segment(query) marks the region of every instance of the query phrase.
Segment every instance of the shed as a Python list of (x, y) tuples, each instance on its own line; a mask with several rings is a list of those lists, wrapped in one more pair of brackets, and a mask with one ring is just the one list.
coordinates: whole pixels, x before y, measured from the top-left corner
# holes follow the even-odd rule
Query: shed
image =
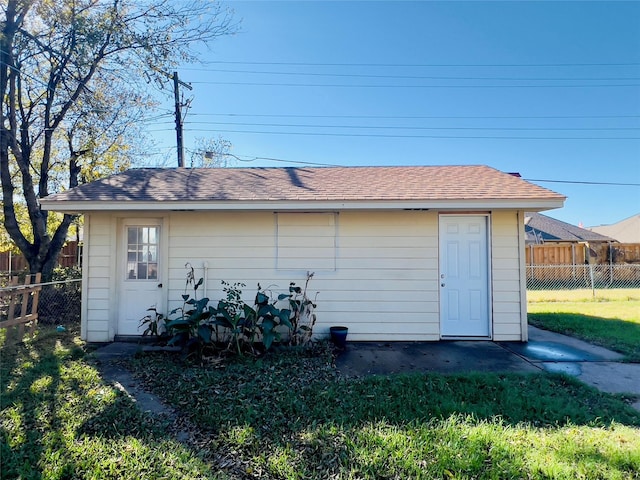
[(223, 297), (220, 281), (246, 283), (245, 300), (251, 300), (257, 283), (285, 291), (291, 281), (301, 284), (308, 271), (316, 272), (309, 289), (319, 292), (315, 335), (324, 336), (332, 325), (348, 325), (350, 341), (434, 341), (452, 339), (527, 341), (524, 213), (562, 207), (565, 196), (486, 166), (408, 166), (402, 167), (241, 168), (207, 169), (133, 169), (41, 199), (42, 209), (84, 214), (84, 247), (81, 338), (94, 342), (110, 342), (117, 336), (140, 335), (139, 321), (152, 304), (165, 313), (180, 303), (185, 283), (185, 264), (190, 263), (205, 280), (206, 296), (216, 300)]

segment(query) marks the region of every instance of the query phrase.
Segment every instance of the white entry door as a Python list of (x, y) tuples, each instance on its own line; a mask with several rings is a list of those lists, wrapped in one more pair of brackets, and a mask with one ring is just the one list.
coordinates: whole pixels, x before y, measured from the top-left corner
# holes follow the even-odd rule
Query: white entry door
[(439, 279), (440, 299), (441, 337), (473, 337), (490, 338), (491, 334), (490, 294), (489, 281), (488, 216), (484, 215), (440, 215), (439, 227), (440, 275)]
[(122, 230), (120, 246), (118, 250), (120, 258), (119, 281), (119, 301), (117, 329), (117, 335), (141, 335), (145, 328), (139, 328), (141, 319), (146, 315), (148, 307), (160, 305), (162, 295), (160, 260), (161, 224), (156, 221), (124, 221)]

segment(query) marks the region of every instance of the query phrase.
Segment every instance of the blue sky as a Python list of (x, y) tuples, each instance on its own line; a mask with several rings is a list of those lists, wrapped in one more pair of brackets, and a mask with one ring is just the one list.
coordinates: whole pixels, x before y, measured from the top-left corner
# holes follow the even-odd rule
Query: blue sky
[[(192, 100), (183, 125), (187, 160), (198, 139), (221, 136), (233, 144), (234, 166), (290, 166), (312, 164), (351, 165), (406, 165), (485, 164), (507, 172), (518, 172), (524, 177), (569, 197), (563, 209), (546, 212), (549, 216), (584, 226), (613, 223), (640, 212), (640, 2), (372, 2), (241, 1), (228, 3), (242, 22), (239, 34), (222, 38), (201, 54), (205, 65), (183, 65), (178, 70), (181, 80), (191, 83), (194, 89), (183, 93)], [(175, 136), (170, 117), (148, 126), (170, 165), (175, 165)], [(632, 184), (636, 186), (553, 183), (539, 180)], [(167, 98), (162, 112), (171, 112), (173, 99)]]

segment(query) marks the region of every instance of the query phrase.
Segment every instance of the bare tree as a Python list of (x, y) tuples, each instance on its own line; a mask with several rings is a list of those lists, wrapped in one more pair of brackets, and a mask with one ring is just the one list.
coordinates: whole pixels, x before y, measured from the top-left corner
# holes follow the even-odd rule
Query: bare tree
[[(0, 113), (0, 172), (3, 200), (3, 222), (9, 236), (26, 258), (31, 272), (42, 272), (46, 278), (51, 273), (73, 218), (70, 214), (55, 218), (40, 208), (38, 199), (89, 180), (126, 168), (141, 135), (138, 125), (145, 114), (154, 103), (144, 79), (172, 69), (180, 62), (197, 61), (196, 48), (200, 44), (207, 46), (215, 38), (236, 32), (231, 12), (210, 0), (7, 0), (2, 9), (5, 17), (0, 25), (0, 91), (2, 98)], [(26, 205), (28, 222), (20, 222), (16, 212), (18, 202)]]
[(232, 145), (230, 141), (220, 136), (216, 137), (205, 138), (199, 137), (195, 139), (195, 148), (191, 153), (191, 158), (190, 167), (204, 167), (208, 168), (217, 167), (226, 167), (230, 166), (232, 159), (231, 151)]

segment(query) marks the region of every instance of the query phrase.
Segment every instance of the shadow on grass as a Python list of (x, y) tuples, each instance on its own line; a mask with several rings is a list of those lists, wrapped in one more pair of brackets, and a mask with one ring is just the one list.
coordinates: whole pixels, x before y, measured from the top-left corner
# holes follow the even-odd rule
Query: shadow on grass
[(629, 362), (640, 362), (640, 324), (620, 319), (611, 319), (567, 312), (545, 312), (543, 313), (529, 313), (528, 318), (531, 325), (548, 330), (572, 336), (619, 352), (625, 355), (625, 360)]
[[(44, 337), (25, 345), (2, 349), (2, 440), (3, 477), (47, 478), (43, 458), (56, 459), (58, 477), (72, 478), (80, 472), (91, 473), (90, 469), (119, 468), (129, 457), (130, 478), (134, 478), (138, 467), (144, 472), (162, 462), (172, 463), (165, 478), (201, 478), (194, 474), (175, 473), (174, 464), (196, 455), (211, 459), (221, 454), (240, 459), (236, 464), (251, 464), (262, 457), (270, 478), (322, 478), (347, 471), (360, 478), (379, 478), (401, 451), (417, 457), (407, 466), (400, 466), (396, 478), (420, 477), (424, 459), (436, 457), (452, 471), (471, 477), (487, 468), (487, 458), (509, 469), (505, 472), (491, 466), (495, 478), (509, 478), (530, 470), (509, 447), (509, 437), (523, 422), (553, 433), (568, 425), (609, 426), (613, 421), (630, 426), (640, 426), (640, 414), (623, 405), (618, 399), (590, 388), (573, 379), (557, 375), (444, 375), (418, 374), (346, 380), (337, 376), (327, 355), (270, 355), (258, 360), (231, 361), (222, 368), (200, 368), (166, 355), (146, 355), (132, 360), (129, 366), (137, 372), (140, 383), (177, 407), (198, 429), (202, 447), (162, 444), (172, 436), (158, 422), (139, 412), (128, 398), (107, 387), (90, 365), (82, 360), (83, 371), (69, 376), (68, 365), (85, 354), (68, 335)], [(421, 432), (409, 450), (403, 450), (393, 442), (404, 442), (415, 429)], [(478, 434), (473, 427), (484, 422), (498, 433), (488, 437)], [(87, 437), (102, 442), (92, 451), (84, 451)], [(145, 452), (130, 453), (137, 443), (144, 443)], [(326, 476), (314, 470), (320, 465), (327, 466)], [(437, 478), (449, 475), (436, 469)], [(242, 431), (250, 431), (245, 442)], [(189, 463), (189, 472), (198, 471)]]
[[(257, 360), (232, 360), (222, 368), (197, 367), (164, 355), (146, 354), (131, 360), (130, 366), (141, 383), (178, 409), (194, 424), (199, 426), (204, 445), (216, 445), (216, 451), (236, 452), (245, 459), (262, 459), (261, 466), (278, 478), (382, 478), (446, 478), (450, 476), (489, 478), (547, 478), (550, 471), (530, 465), (539, 442), (542, 457), (551, 455), (570, 479), (579, 471), (570, 465), (571, 451), (592, 454), (599, 468), (633, 471), (638, 465), (628, 465), (609, 454), (609, 449), (595, 449), (581, 439), (592, 432), (605, 436), (610, 429), (640, 426), (640, 414), (622, 401), (622, 397), (605, 394), (570, 377), (558, 374), (465, 374), (447, 375), (418, 373), (350, 379), (340, 378), (325, 360), (299, 357), (288, 359), (273, 355)], [(611, 433), (606, 442), (616, 443), (616, 433)], [(573, 429), (577, 430), (570, 439), (563, 436)]]
[(260, 430), (265, 424), (278, 430), (286, 430), (297, 424), (330, 423), (351, 426), (383, 420), (395, 424), (446, 418), (451, 415), (462, 415), (490, 421), (498, 419), (509, 425), (531, 424), (535, 426), (584, 425), (607, 425), (614, 421), (631, 426), (640, 426), (640, 414), (624, 402), (622, 397), (603, 393), (569, 376), (547, 373), (533, 374), (499, 374), (483, 373), (446, 375), (418, 373), (350, 379), (339, 378), (333, 368), (323, 368), (321, 359), (314, 365), (303, 360), (267, 358), (250, 365), (245, 361), (237, 364), (231, 363), (223, 369), (209, 369), (192, 366), (160, 356), (145, 355), (129, 364), (141, 383), (191, 417), (195, 423), (216, 430), (229, 425), (247, 425)]
[(0, 430), (2, 436), (0, 450), (3, 461), (3, 472), (10, 476), (12, 469), (16, 469), (14, 473), (22, 477), (27, 472), (26, 478), (40, 478), (40, 471), (32, 469), (39, 463), (44, 448), (43, 438), (46, 432), (51, 433), (60, 427), (59, 406), (56, 401), (56, 394), (61, 384), (61, 364), (68, 360), (83, 355), (82, 350), (65, 336), (55, 339), (66, 349), (64, 354), (54, 352), (55, 341), (51, 341), (51, 331), (46, 332), (43, 339), (39, 331), (33, 339), (17, 342), (15, 332), (8, 331), (5, 335), (0, 353), (0, 410), (3, 420)]
[[(43, 478), (139, 478), (138, 471), (162, 473), (161, 478), (186, 478), (178, 471), (192, 468), (198, 478), (208, 477), (199, 473), (204, 464), (196, 465), (194, 453), (179, 446), (162, 430), (162, 426), (138, 410), (132, 400), (104, 383), (95, 368), (84, 360), (85, 352), (77, 342), (77, 330), (73, 327), (63, 334), (44, 326), (35, 337), (20, 344), (13, 342), (2, 342), (0, 353), (0, 455), (2, 459), (2, 478), (38, 479)], [(163, 455), (161, 445), (168, 445), (169, 453)]]

